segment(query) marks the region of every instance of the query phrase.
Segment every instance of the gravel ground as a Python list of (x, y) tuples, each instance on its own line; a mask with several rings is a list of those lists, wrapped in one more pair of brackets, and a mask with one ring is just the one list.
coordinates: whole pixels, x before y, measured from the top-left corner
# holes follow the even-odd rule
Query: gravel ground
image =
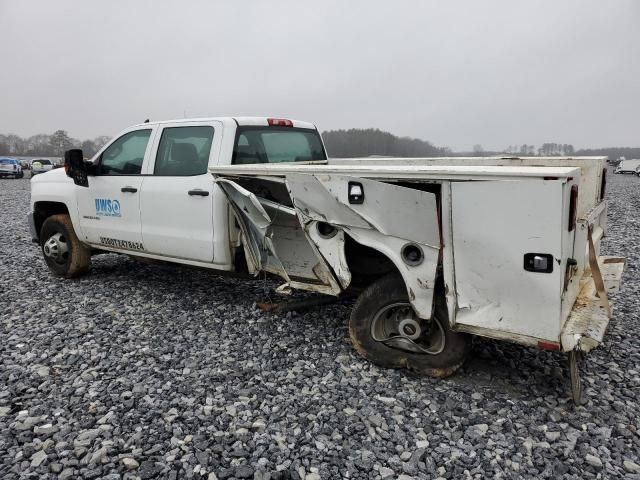
[(638, 347), (640, 208), (640, 178), (610, 175), (610, 237), (604, 242), (604, 253), (626, 255), (629, 264), (605, 345), (589, 355), (586, 377), (588, 404), (577, 408), (569, 401), (568, 372), (561, 354), (484, 340), (475, 341), (470, 361), (455, 377), (444, 380), (413, 377), (403, 372), (383, 370), (361, 359), (352, 351), (347, 334), (348, 305), (337, 305), (299, 314), (269, 315), (254, 306), (272, 284), (213, 276), (206, 272), (143, 264), (118, 255), (96, 256), (91, 275), (71, 282), (52, 277), (29, 238), (25, 221), (29, 199), (29, 180), (0, 180), (1, 265), (0, 290), (0, 478), (206, 478), (466, 478), (640, 478), (640, 355)]

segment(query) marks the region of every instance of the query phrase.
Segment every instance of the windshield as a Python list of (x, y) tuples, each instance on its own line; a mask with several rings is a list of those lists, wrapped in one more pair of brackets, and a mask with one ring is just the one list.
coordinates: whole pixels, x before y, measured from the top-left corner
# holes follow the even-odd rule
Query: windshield
[(15, 164), (16, 162), (15, 160), (9, 159), (0, 159), (0, 164), (5, 164), (3, 165), (10, 164)]
[(33, 163), (39, 163), (42, 165), (52, 165), (51, 161), (47, 159), (37, 159), (39, 160), (34, 160)]
[(278, 163), (319, 160), (326, 160), (326, 155), (319, 135), (316, 130), (285, 127), (255, 127), (239, 127), (233, 154), (232, 164)]

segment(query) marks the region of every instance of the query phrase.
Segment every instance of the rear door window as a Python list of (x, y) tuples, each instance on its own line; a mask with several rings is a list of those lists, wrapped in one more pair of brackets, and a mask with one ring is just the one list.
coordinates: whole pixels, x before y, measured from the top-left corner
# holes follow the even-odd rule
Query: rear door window
[(214, 128), (210, 126), (186, 126), (184, 127), (168, 127), (163, 130), (156, 157), (154, 169), (154, 175), (161, 176), (190, 176), (206, 174), (214, 133)]

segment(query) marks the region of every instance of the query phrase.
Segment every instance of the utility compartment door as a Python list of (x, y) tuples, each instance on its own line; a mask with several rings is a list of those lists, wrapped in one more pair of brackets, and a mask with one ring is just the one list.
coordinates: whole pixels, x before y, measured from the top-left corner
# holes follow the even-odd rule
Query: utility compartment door
[[(472, 328), (461, 328), (473, 333), (497, 336), (507, 333), (554, 341), (559, 341), (561, 300), (565, 263), (562, 258), (562, 232), (568, 228), (563, 201), (563, 180), (527, 180), (518, 181), (486, 181), (452, 182), (452, 210), (451, 215), (457, 301), (456, 324)], [(552, 272), (546, 273), (525, 270), (525, 254), (546, 254), (552, 257)]]

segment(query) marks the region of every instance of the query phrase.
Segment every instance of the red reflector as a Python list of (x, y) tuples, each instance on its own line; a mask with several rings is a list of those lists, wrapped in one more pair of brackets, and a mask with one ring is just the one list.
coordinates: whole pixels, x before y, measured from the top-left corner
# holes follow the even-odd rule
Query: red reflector
[(568, 230), (572, 232), (576, 225), (577, 213), (578, 188), (577, 185), (571, 185), (570, 202), (569, 215)]
[(539, 348), (549, 350), (556, 351), (560, 351), (561, 347), (559, 343), (550, 342), (538, 341), (538, 343), (537, 344)]
[(607, 174), (607, 170), (605, 167), (602, 172), (601, 188), (600, 195), (600, 199), (603, 200), (605, 196), (607, 179), (606, 178)]
[(291, 120), (285, 119), (269, 118), (267, 119), (269, 127), (270, 126), (291, 127), (293, 127), (293, 123)]

